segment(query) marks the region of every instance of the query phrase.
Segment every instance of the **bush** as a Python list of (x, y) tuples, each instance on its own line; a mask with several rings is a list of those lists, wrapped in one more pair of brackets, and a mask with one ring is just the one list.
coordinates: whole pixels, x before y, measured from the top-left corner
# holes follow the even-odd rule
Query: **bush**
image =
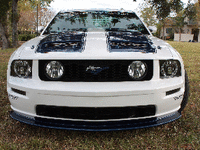
[(37, 36), (35, 35), (37, 34), (19, 34), (18, 39), (20, 41), (27, 41)]

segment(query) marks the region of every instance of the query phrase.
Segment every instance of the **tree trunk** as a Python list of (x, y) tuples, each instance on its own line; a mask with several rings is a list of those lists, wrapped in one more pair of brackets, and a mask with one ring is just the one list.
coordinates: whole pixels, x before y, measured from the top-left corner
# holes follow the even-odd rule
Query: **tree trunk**
[(165, 24), (163, 24), (163, 38), (161, 39), (165, 40), (165, 33), (164, 28), (165, 30)]
[(18, 45), (18, 34), (17, 25), (19, 18), (18, 17), (17, 6), (18, 0), (13, 0), (12, 3), (12, 14), (13, 12), (12, 17), (12, 45), (13, 47), (17, 47)]
[(9, 42), (7, 37), (5, 28), (4, 27), (3, 23), (0, 22), (0, 33), (2, 40), (2, 49), (7, 49), (9, 46)]
[(179, 28), (179, 43), (181, 40), (181, 28)]

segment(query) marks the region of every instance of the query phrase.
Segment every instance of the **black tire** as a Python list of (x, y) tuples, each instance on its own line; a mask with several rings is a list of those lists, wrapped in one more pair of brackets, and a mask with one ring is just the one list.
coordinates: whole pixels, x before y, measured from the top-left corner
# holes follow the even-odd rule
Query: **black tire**
[(183, 110), (188, 102), (189, 96), (189, 92), (190, 88), (189, 85), (189, 81), (188, 76), (186, 70), (185, 73), (185, 88), (184, 97), (181, 103), (181, 109), (180, 107), (179, 112), (183, 111)]

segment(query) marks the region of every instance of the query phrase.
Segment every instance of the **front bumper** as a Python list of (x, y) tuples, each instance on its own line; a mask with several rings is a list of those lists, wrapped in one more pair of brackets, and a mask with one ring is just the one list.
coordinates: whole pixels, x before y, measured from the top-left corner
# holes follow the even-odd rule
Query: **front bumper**
[[(151, 81), (135, 82), (48, 82), (32, 79), (23, 79), (10, 77), (8, 81), (7, 90), (9, 95), (9, 99), (11, 103), (11, 108), (15, 111), (10, 114), (12, 118), (25, 123), (38, 126), (62, 129), (75, 130), (98, 131), (118, 130), (133, 129), (156, 126), (167, 123), (179, 118), (182, 115), (177, 111), (180, 109), (180, 105), (182, 101), (185, 88), (184, 85), (184, 81), (182, 77), (162, 80), (162, 79), (157, 80), (152, 79)], [(82, 107), (89, 107), (93, 108), (100, 107), (116, 107), (143, 106), (154, 105), (156, 108), (156, 115), (132, 118), (121, 118), (96, 120), (67, 118), (38, 115), (35, 108), (39, 105), (53, 106)], [(12, 88), (27, 92), (23, 95), (12, 90)], [(176, 92), (168, 95), (166, 93), (175, 89), (181, 89)]]
[(123, 130), (127, 130), (143, 128), (151, 127), (160, 125), (168, 123), (180, 118), (181, 117), (181, 113), (177, 111), (177, 112), (174, 113), (164, 117), (158, 118), (160, 117), (156, 117), (145, 119), (130, 120), (114, 121), (96, 122), (80, 121), (74, 121), (66, 120), (50, 119), (37, 117), (29, 118), (25, 116), (19, 114), (15, 112), (11, 112), (10, 114), (12, 118), (21, 122), (24, 123), (31, 125), (42, 127), (52, 128), (61, 129), (73, 130), (86, 131), (110, 131)]

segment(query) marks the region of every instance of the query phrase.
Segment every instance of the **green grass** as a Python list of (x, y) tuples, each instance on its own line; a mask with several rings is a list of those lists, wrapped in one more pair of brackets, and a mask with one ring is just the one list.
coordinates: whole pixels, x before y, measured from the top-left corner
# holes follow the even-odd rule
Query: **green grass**
[(200, 43), (168, 42), (181, 53), (185, 64), (185, 67), (188, 73), (190, 81), (190, 98), (188, 104), (183, 112), (183, 115), (180, 119), (165, 125), (150, 128), (126, 131), (104, 132), (85, 132), (61, 130), (43, 128), (27, 125), (14, 120), (9, 117), (9, 112), (11, 110), (6, 91), (6, 77), (7, 63), (11, 54), (15, 49), (1, 50), (0, 53), (0, 92), (1, 90), (0, 99), (0, 150), (15, 149), (44, 149), (48, 150), (53, 149), (168, 149), (200, 149), (200, 111)]

